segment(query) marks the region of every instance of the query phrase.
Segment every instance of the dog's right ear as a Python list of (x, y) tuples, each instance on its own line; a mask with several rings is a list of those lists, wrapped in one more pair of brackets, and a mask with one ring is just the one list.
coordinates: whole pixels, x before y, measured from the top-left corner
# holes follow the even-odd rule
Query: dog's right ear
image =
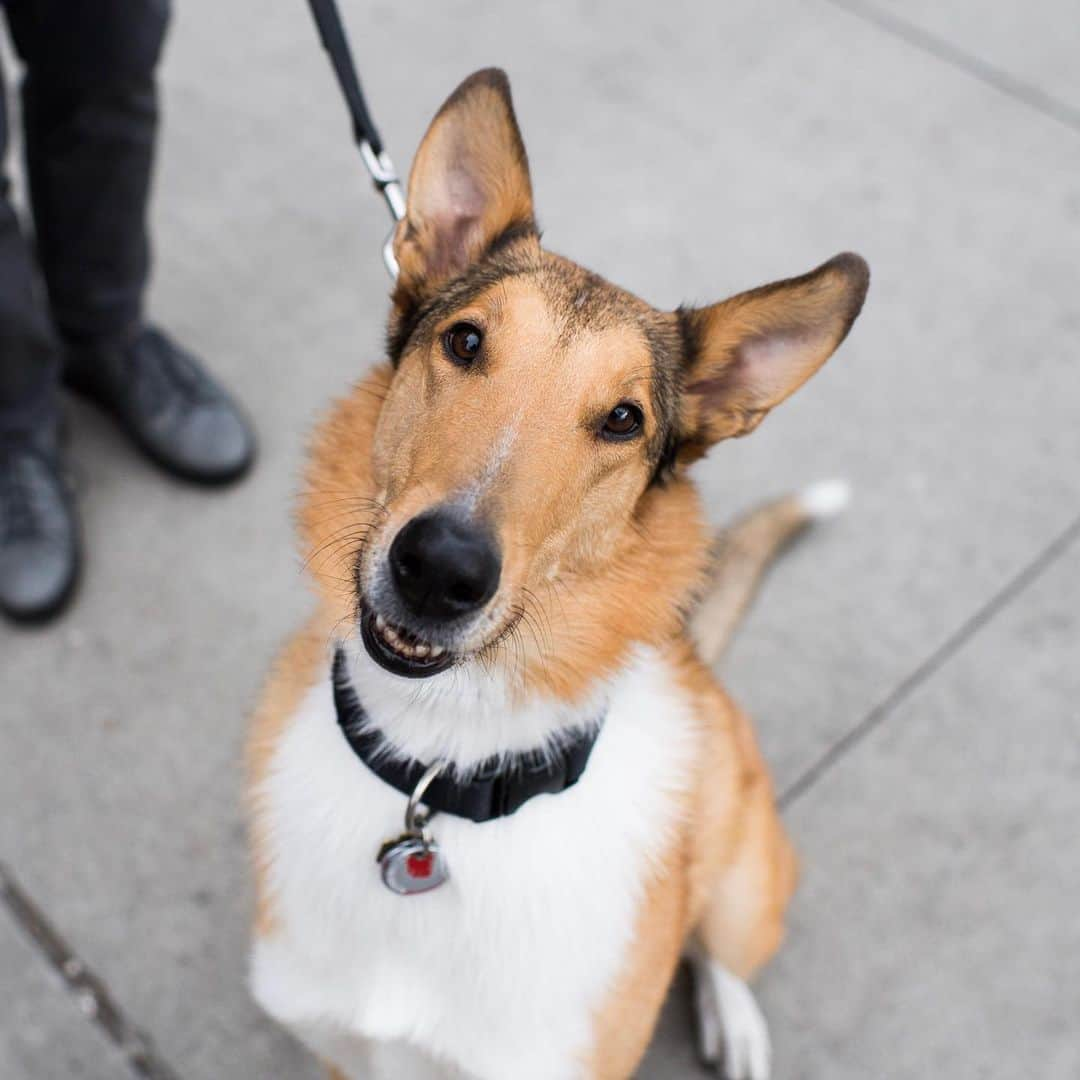
[(534, 230), (532, 193), (526, 153), (515, 118), (507, 75), (494, 67), (473, 73), (453, 92), (437, 114), (420, 145), (409, 177), (406, 217), (397, 227), (394, 250), (400, 266), (397, 300), (417, 300), (465, 270), (509, 230)]
[(844, 252), (809, 273), (746, 292), (704, 309), (682, 309), (680, 316), (689, 348), (678, 434), (678, 460), (693, 461), (719, 440), (752, 432), (767, 413), (801, 386), (840, 345), (861, 309), (869, 286), (869, 269), (862, 257)]

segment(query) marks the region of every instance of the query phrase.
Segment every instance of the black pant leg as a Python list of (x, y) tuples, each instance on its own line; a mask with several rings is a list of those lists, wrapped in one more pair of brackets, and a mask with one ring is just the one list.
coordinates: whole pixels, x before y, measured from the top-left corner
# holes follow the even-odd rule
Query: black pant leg
[(7, 0), (15, 42), (27, 68), (23, 88), (27, 167), (40, 262), (48, 290), (53, 320), (63, 335), (81, 339), (120, 336), (138, 322), (150, 264), (147, 218), (158, 115), (155, 72), (168, 20), (168, 0)]
[(9, 429), (54, 422), (56, 413), (58, 367), (56, 343), (45, 311), (30, 248), (10, 199), (10, 184), (3, 162), (7, 150), (8, 118), (2, 77), (0, 80), (0, 434)]

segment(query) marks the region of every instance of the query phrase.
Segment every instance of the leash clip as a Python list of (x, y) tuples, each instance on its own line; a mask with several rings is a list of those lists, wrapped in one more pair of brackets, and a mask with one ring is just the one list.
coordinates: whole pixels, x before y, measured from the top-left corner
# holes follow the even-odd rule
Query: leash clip
[[(394, 164), (385, 151), (376, 153), (367, 139), (360, 139), (359, 146), (361, 156), (377, 191), (383, 196), (392, 217), (396, 223), (404, 219), (406, 210), (405, 195)], [(393, 247), (396, 226), (390, 233), (383, 245), (383, 259), (389, 274), (396, 280), (399, 270)]]

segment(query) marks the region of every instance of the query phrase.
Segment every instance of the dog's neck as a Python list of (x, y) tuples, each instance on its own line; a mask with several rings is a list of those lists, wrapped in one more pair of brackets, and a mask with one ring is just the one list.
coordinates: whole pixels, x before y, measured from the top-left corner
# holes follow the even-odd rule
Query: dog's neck
[(429, 678), (411, 679), (387, 672), (369, 656), (358, 633), (350, 634), (343, 644), (351, 677), (371, 722), (400, 755), (431, 763), (438, 759), (465, 771), (493, 757), (550, 748), (571, 731), (599, 722), (613, 687), (650, 649), (663, 648), (680, 634), (706, 559), (695, 494), (685, 483), (643, 509), (641, 522), (617, 557), (590, 574), (579, 574), (563, 583), (559, 609), (539, 613), (546, 631), (520, 643), (519, 650), (499, 650), (494, 657), (474, 657)]
[[(686, 485), (666, 496), (677, 504), (669, 514), (654, 506), (624, 550), (605, 569), (567, 581), (558, 610), (540, 612), (546, 632), (520, 643), (520, 650), (499, 650), (494, 657), (474, 657), (426, 679), (409, 679), (386, 671), (369, 656), (358, 631), (342, 635), (349, 673), (369, 719), (398, 754), (430, 763), (441, 760), (465, 771), (493, 757), (533, 751), (556, 745), (565, 733), (599, 722), (614, 684), (650, 649), (663, 648), (681, 634), (706, 558), (705, 542), (692, 542), (702, 531), (692, 490)], [(338, 598), (331, 608), (340, 627), (355, 622), (355, 614), (343, 606), (356, 601), (330, 584), (323, 595)]]
[[(371, 722), (399, 755), (430, 763), (438, 760), (453, 764), (462, 774), (493, 757), (555, 747), (566, 733), (596, 724), (603, 718), (612, 682), (618, 678), (619, 671), (598, 678), (574, 701), (565, 701), (536, 692), (523, 698), (499, 667), (486, 667), (479, 661), (468, 662), (425, 680), (409, 680), (385, 671), (369, 657), (357, 634), (342, 643), (350, 676)], [(632, 663), (635, 653), (625, 659)]]

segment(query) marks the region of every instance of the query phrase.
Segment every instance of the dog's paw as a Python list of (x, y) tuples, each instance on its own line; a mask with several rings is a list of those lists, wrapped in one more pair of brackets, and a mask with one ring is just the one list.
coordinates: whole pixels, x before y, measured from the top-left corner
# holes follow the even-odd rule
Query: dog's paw
[(695, 995), (698, 1024), (699, 1050), (704, 1061), (726, 1080), (769, 1080), (771, 1065), (771, 1045), (766, 1022), (748, 986), (723, 968), (702, 957), (694, 961)]

